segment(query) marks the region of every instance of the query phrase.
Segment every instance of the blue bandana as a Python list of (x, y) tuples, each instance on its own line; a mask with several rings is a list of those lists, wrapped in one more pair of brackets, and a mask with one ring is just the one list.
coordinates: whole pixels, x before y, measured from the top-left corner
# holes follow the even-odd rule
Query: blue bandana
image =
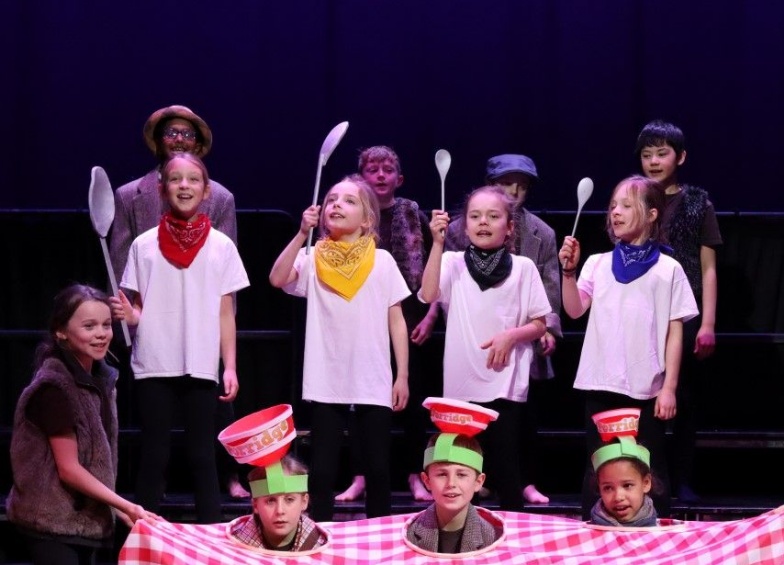
[(652, 240), (650, 240), (642, 245), (635, 245), (622, 242), (618, 242), (613, 250), (612, 265), (612, 271), (614, 276), (617, 281), (623, 284), (627, 284), (635, 280), (645, 274), (652, 266), (656, 264), (660, 256), (661, 250), (668, 251), (668, 248)]

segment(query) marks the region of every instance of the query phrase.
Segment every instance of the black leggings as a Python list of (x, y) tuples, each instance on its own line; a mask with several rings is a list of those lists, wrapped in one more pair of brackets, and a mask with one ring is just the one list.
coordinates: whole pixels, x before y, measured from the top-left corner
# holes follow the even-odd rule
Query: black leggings
[(489, 481), (497, 491), (500, 510), (523, 512), (523, 499), (521, 491), (521, 471), (520, 458), (529, 456), (517, 450), (520, 442), (521, 423), (527, 416), (527, 403), (511, 401), (506, 399), (497, 399), (491, 402), (475, 404), (497, 411), (499, 415), (497, 420), (489, 424), (486, 430), (480, 433), (477, 437), (481, 444), (484, 452), (485, 468)]
[[(312, 402), (311, 439), (311, 465), (309, 481), (310, 515), (316, 521), (332, 521), (334, 506), (334, 489), (339, 469), (344, 432), (352, 405)], [(392, 409), (375, 405), (354, 405), (352, 417), (356, 418), (359, 447), (361, 451), (362, 466), (359, 470), (366, 478), (366, 514), (368, 518), (386, 516), (391, 513), (390, 438)]]
[(135, 381), (138, 398), (141, 427), (141, 454), (136, 485), (136, 502), (151, 511), (158, 513), (165, 486), (165, 474), (169, 459), (171, 444), (172, 414), (176, 403), (183, 407), (186, 453), (194, 484), (197, 521), (201, 523), (213, 523), (222, 521), (221, 505), (215, 458), (215, 414), (217, 401), (214, 381), (187, 377), (142, 378)]
[(95, 547), (63, 542), (59, 540), (38, 538), (33, 536), (26, 536), (33, 565), (94, 565), (96, 562), (96, 549)]
[(676, 416), (672, 422), (673, 458), (670, 468), (672, 480), (676, 487), (686, 485), (691, 487), (693, 479), (698, 415), (698, 405), (701, 363), (695, 356), (693, 352), (694, 345), (701, 322), (701, 315), (683, 324), (683, 351), (680, 368), (677, 392), (677, 411)]

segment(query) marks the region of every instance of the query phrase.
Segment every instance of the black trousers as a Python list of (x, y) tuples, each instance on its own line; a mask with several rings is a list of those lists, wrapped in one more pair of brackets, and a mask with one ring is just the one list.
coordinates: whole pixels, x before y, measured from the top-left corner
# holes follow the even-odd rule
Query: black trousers
[(190, 377), (141, 378), (135, 382), (141, 426), (141, 440), (142, 446), (136, 485), (136, 502), (151, 511), (158, 513), (165, 486), (165, 475), (170, 455), (172, 422), (175, 402), (182, 407), (184, 423), (186, 455), (193, 479), (197, 520), (201, 523), (216, 523), (222, 520), (221, 505), (215, 458), (215, 415), (217, 400), (214, 382)]
[(672, 429), (673, 450), (670, 471), (673, 482), (676, 487), (684, 485), (692, 486), (693, 481), (697, 427), (698, 421), (698, 399), (700, 395), (701, 373), (702, 368), (701, 363), (695, 356), (693, 352), (694, 345), (701, 322), (701, 315), (683, 324), (683, 350), (677, 392), (677, 415), (671, 423)]
[(485, 469), (488, 483), (492, 485), (498, 495), (500, 509), (506, 511), (523, 511), (523, 499), (521, 491), (521, 457), (526, 457), (525, 453), (520, 453), (518, 449), (523, 421), (528, 418), (526, 403), (512, 401), (505, 399), (497, 399), (491, 402), (475, 404), (497, 411), (499, 415), (497, 420), (489, 424), (486, 430), (482, 431), (477, 437), (484, 451)]
[(375, 405), (350, 405), (313, 402), (311, 416), (311, 455), (309, 479), (310, 515), (316, 521), (332, 521), (334, 506), (334, 490), (340, 464), (340, 454), (343, 442), (343, 433), (347, 426), (351, 410), (355, 419), (362, 465), (359, 470), (366, 478), (366, 514), (368, 518), (390, 515), (391, 511), (390, 437), (392, 409)]
[(96, 561), (96, 548), (91, 546), (67, 543), (53, 539), (45, 539), (32, 536), (26, 536), (33, 565), (95, 565)]

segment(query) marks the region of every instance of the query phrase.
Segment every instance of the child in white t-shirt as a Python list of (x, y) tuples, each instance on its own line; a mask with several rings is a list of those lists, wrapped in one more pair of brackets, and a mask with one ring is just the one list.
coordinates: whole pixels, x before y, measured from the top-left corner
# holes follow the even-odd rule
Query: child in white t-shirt
[[(656, 181), (638, 176), (632, 176), (620, 182), (613, 192), (607, 214), (607, 231), (615, 246), (614, 251), (592, 255), (587, 259), (577, 280), (575, 276), (580, 257), (580, 245), (574, 237), (566, 236), (558, 257), (563, 267), (563, 308), (571, 318), (581, 317), (590, 307), (590, 314), (574, 387), (584, 391), (587, 453), (593, 453), (601, 443), (592, 419), (593, 414), (616, 408), (632, 407), (640, 408), (640, 439), (650, 450), (652, 471), (662, 483), (662, 493), (653, 497), (659, 517), (668, 517), (670, 510), (670, 492), (664, 448), (664, 421), (674, 418), (676, 411), (676, 392), (682, 347), (682, 323), (698, 315), (697, 305), (683, 269), (676, 260), (661, 252), (670, 250), (661, 244), (661, 212), (664, 208), (664, 192)], [(591, 461), (587, 461), (583, 492), (583, 517), (588, 520), (593, 502), (589, 481)]]
[(236, 330), (232, 293), (250, 285), (236, 247), (229, 237), (211, 227), (209, 218), (199, 211), (199, 204), (211, 194), (208, 173), (201, 159), (190, 153), (176, 153), (162, 167), (161, 194), (171, 209), (164, 214), (159, 225), (139, 235), (132, 243), (121, 286), (132, 292), (130, 300), (123, 294), (113, 301), (115, 317), (127, 319), (129, 324), (138, 326), (134, 340), (131, 364), (135, 379), (141, 428), (141, 456), (136, 488), (136, 501), (157, 512), (164, 490), (166, 469), (170, 452), (173, 405), (183, 406), (188, 468), (192, 471), (198, 522), (209, 523), (222, 521), (221, 506), (214, 450), (214, 414), (217, 406), (215, 392), (218, 383), (219, 363), (223, 361), (224, 402), (234, 400), (239, 387), (236, 370)]
[[(270, 273), (270, 284), (291, 294), (308, 298), (303, 380), (303, 399), (311, 402), (312, 437), (310, 486), (311, 514), (315, 521), (331, 520), (334, 506), (333, 492), (339, 468), (339, 450), (349, 411), (353, 410), (357, 419), (366, 483), (366, 513), (368, 517), (385, 516), (391, 513), (391, 495), (389, 449), (392, 411), (401, 411), (408, 401), (408, 337), (400, 303), (410, 292), (393, 258), (387, 251), (376, 249), (375, 242), (379, 208), (374, 191), (356, 174), (334, 185), (326, 195), (323, 206), (312, 206), (304, 211), (298, 232), (277, 259)], [(303, 246), (310, 230), (320, 223), (322, 237), (309, 253)], [(394, 352), (397, 374), (393, 382), (390, 353), (390, 338)]]
[(529, 258), (511, 254), (507, 246), (514, 231), (513, 214), (515, 203), (500, 186), (486, 186), (475, 190), (468, 197), (465, 208), (465, 229), (471, 244), (463, 252), (444, 252), (444, 236), (450, 218), (445, 211), (434, 210), (430, 226), (433, 237), (433, 246), (424, 273), (420, 297), (426, 302), (439, 301), (447, 314), (444, 359), (444, 397), (472, 402), (499, 412), (498, 421), (484, 434), (482, 441), (489, 468), (497, 487), (501, 510), (523, 511), (523, 499), (520, 489), (520, 454), (508, 447), (517, 445), (526, 407), (531, 362), (534, 354), (534, 344), (546, 331), (544, 316), (552, 311), (542, 281), (535, 264)]

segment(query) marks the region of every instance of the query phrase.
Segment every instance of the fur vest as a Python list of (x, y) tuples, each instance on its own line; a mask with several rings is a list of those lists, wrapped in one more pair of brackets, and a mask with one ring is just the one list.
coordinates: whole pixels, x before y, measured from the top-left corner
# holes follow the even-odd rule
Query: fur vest
[(115, 402), (117, 371), (98, 361), (93, 373), (105, 387), (104, 391), (97, 390), (90, 376), (76, 368), (70, 369), (63, 360), (54, 356), (45, 360), (21, 395), (16, 407), (10, 453), (14, 482), (7, 500), (7, 513), (10, 521), (26, 529), (52, 535), (75, 536), (95, 540), (103, 540), (112, 536), (114, 525), (113, 511), (110, 506), (75, 491), (60, 481), (48, 439), (41, 429), (28, 420), (26, 413), (28, 402), (42, 385), (54, 385), (65, 394), (74, 416), (79, 461), (93, 476), (114, 491), (117, 465), (117, 415)]
[(388, 250), (395, 260), (410, 290), (415, 293), (420, 289), (425, 260), (425, 254), (423, 238), (419, 215), (419, 206), (415, 201), (397, 197), (392, 208), (391, 231), (390, 240), (387, 245)]
[(667, 235), (668, 243), (674, 250), (673, 256), (683, 267), (695, 296), (699, 302), (702, 292), (702, 276), (700, 256), (701, 240), (701, 231), (708, 203), (708, 194), (705, 190), (685, 184), (682, 188), (683, 195), (682, 200), (668, 220)]

